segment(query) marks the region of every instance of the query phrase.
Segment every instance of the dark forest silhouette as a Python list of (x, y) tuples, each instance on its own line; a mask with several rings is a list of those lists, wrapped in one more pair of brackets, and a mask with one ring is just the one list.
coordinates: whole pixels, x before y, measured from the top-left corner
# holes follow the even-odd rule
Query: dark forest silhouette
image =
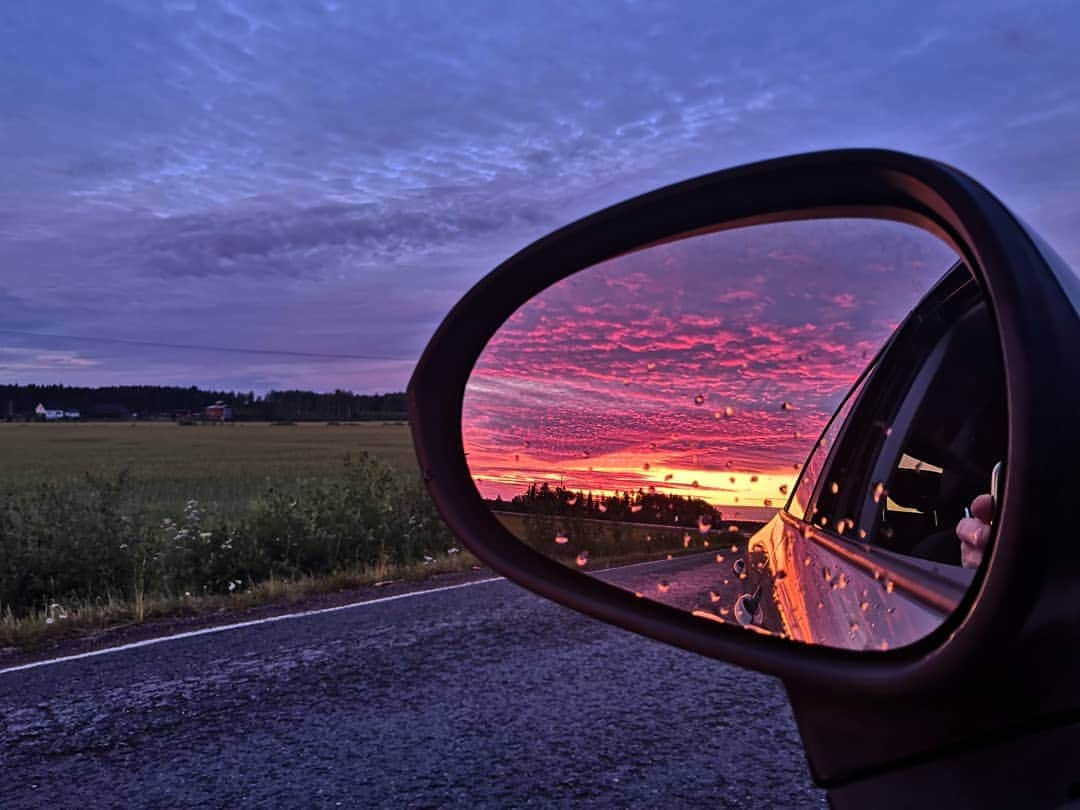
[(233, 419), (254, 421), (404, 419), (406, 414), (406, 397), (405, 393), (360, 394), (339, 390), (330, 394), (297, 390), (271, 391), (261, 396), (248, 392), (204, 390), (196, 387), (160, 386), (109, 386), (96, 388), (30, 384), (26, 385), (0, 385), (0, 419), (28, 419), (33, 417), (35, 407), (40, 403), (51, 409), (78, 410), (84, 418), (130, 418), (137, 413), (142, 418), (175, 417), (201, 414), (207, 406), (219, 401), (232, 408)]
[(709, 525), (718, 525), (722, 519), (722, 513), (703, 499), (641, 490), (634, 492), (625, 491), (615, 495), (595, 495), (591, 492), (573, 491), (560, 486), (552, 487), (545, 483), (531, 485), (526, 492), (507, 501), (499, 498), (489, 500), (488, 504), (495, 511), (532, 515), (559, 516), (633, 523), (696, 527), (700, 521)]

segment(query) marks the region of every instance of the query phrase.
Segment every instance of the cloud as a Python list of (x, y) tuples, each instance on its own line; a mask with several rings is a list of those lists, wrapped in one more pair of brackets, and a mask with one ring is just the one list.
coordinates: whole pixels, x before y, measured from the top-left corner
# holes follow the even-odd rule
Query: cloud
[[(1080, 74), (1080, 54), (1070, 40), (1079, 13), (1067, 4), (1047, 6), (1036, 17), (1013, 4), (946, 2), (887, 7), (824, 3), (802, 14), (779, 2), (747, 6), (561, 3), (511, 8), (493, 2), (264, 4), (250, 0), (148, 3), (118, 0), (105, 13), (86, 4), (20, 7), (3, 13), (0, 116), (0, 284), (0, 315), (28, 331), (195, 342), (207, 336), (240, 345), (331, 350), (343, 342), (414, 357), (447, 308), (487, 270), (534, 238), (589, 211), (668, 182), (746, 161), (808, 149), (858, 145), (898, 148), (950, 161), (979, 178), (1047, 236), (1067, 260), (1080, 265), (1080, 154), (1074, 146), (1080, 108), (1063, 76)], [(205, 362), (97, 347), (98, 373), (137, 377), (140, 369), (194, 382), (212, 373), (218, 379), (316, 381), (315, 370), (284, 358), (272, 369), (218, 357), (211, 371)], [(818, 306), (826, 298), (816, 278), (828, 268), (807, 266), (804, 284), (775, 293), (776, 305)], [(728, 290), (768, 306), (750, 275)], [(395, 367), (381, 383), (400, 387), (407, 375)], [(741, 347), (769, 351), (767, 335)], [(873, 309), (860, 297), (854, 311)]]

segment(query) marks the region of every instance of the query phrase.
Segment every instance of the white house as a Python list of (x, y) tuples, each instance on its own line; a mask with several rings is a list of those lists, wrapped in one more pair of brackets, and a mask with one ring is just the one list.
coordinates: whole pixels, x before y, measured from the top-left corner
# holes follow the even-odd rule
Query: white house
[(35, 409), (35, 414), (46, 421), (55, 421), (65, 419), (80, 419), (80, 412), (76, 410), (68, 411), (60, 409), (47, 409), (43, 404), (39, 403)]

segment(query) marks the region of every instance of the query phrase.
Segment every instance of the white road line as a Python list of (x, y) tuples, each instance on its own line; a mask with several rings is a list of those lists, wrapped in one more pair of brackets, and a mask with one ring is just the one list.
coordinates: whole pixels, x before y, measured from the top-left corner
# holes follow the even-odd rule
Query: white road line
[[(421, 596), (504, 580), (504, 577), (494, 577), (477, 581), (384, 597), (327, 608), (280, 615), (248, 621), (216, 626), (119, 645), (67, 656), (58, 657), (0, 669), (0, 675), (76, 660), (109, 654), (181, 639), (223, 632), (292, 619), (336, 612), (408, 598)], [(653, 560), (595, 570), (591, 574), (603, 574), (671, 561), (663, 560)]]
[(337, 612), (362, 607), (500, 581), (506, 579), (500, 576), (476, 581), (389, 596), (332, 607), (306, 611), (211, 627), (114, 646), (92, 651), (19, 665), (0, 670), (1, 675), (76, 660), (83, 659), (133, 649), (181, 639), (223, 632), (281, 621)]

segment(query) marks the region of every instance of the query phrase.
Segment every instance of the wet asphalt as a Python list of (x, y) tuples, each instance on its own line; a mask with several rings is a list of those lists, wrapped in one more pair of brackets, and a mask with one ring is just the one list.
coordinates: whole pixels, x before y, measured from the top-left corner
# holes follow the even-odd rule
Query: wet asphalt
[[(0, 674), (0, 804), (1, 808), (194, 807), (632, 807), (825, 807), (825, 796), (812, 783), (780, 682), (641, 638), (588, 619), (499, 580)], [(631, 589), (645, 590), (671, 575), (661, 563), (608, 574)]]

